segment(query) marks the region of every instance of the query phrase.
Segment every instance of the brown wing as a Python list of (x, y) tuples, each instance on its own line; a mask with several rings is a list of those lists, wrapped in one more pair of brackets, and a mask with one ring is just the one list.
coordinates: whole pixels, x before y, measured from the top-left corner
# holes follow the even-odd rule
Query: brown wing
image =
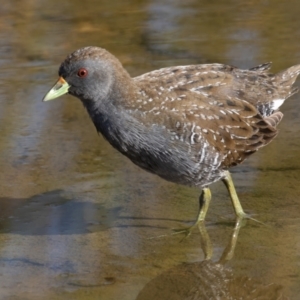
[(141, 99), (135, 100), (139, 103), (138, 112), (141, 113), (141, 117), (151, 114), (143, 120), (144, 124), (150, 119), (149, 126), (156, 124), (165, 127), (169, 133), (165, 138), (173, 138), (175, 144), (185, 142), (190, 144), (192, 152), (196, 157), (203, 146), (203, 140), (205, 140), (211, 148), (219, 153), (222, 159), (222, 166), (227, 167), (235, 165), (241, 162), (248, 156), (267, 144), (277, 135), (277, 129), (272, 125), (276, 124), (276, 116), (272, 124), (273, 117), (269, 116), (270, 120), (264, 120), (255, 107), (246, 101), (240, 99), (229, 95), (220, 98), (218, 94), (214, 96), (207, 91), (222, 85), (226, 86), (227, 82), (231, 80), (228, 74), (218, 75), (212, 72), (208, 83), (203, 79), (203, 86), (195, 85), (194, 81), (181, 86), (179, 82), (176, 86), (172, 85), (170, 77), (170, 85), (162, 87), (156, 81), (152, 80), (152, 84), (140, 91)]
[(174, 89), (181, 90), (188, 90), (194, 92), (199, 92), (220, 99), (226, 99), (227, 96), (247, 101), (257, 108), (260, 114), (264, 116), (269, 116), (273, 114), (286, 99), (298, 91), (297, 88), (293, 88), (292, 86), (300, 72), (300, 65), (294, 66), (275, 75), (268, 73), (271, 63), (266, 63), (248, 70), (242, 70), (231, 66), (219, 64), (209, 64), (185, 66), (166, 68), (147, 73), (133, 79), (139, 84), (148, 85), (147, 94), (151, 97), (155, 97), (156, 92), (162, 93), (162, 86), (171, 93)]

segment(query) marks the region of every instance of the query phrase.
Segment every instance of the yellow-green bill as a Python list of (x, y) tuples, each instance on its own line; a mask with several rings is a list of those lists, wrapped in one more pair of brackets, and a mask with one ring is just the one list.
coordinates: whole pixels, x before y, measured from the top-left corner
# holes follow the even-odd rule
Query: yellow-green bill
[(59, 77), (58, 81), (55, 84), (49, 92), (44, 96), (43, 101), (47, 101), (52, 100), (61, 96), (67, 93), (69, 93), (68, 92), (70, 85), (62, 78), (64, 77)]

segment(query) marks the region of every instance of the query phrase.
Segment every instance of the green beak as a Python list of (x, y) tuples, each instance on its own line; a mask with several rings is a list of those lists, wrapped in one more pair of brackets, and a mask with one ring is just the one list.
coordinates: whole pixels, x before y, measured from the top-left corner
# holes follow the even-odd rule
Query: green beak
[(67, 93), (70, 87), (70, 85), (62, 78), (64, 77), (59, 77), (58, 81), (55, 84), (49, 92), (44, 96), (43, 101), (47, 101), (52, 100), (61, 96)]

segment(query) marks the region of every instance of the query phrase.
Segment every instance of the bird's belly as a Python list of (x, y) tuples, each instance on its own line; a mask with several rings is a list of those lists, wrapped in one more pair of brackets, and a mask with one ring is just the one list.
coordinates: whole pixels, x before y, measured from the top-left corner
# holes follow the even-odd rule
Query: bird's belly
[(145, 128), (134, 124), (127, 130), (121, 130), (117, 127), (110, 126), (106, 124), (108, 126), (96, 126), (113, 147), (126, 156), (135, 164), (141, 168), (147, 171), (157, 175), (166, 180), (176, 183), (191, 186), (203, 187), (217, 181), (224, 176), (224, 171), (221, 165), (223, 158), (220, 153), (209, 144), (205, 139), (201, 139), (195, 147), (183, 139), (172, 140), (170, 136), (165, 132), (163, 128), (151, 127), (151, 130)]
[(208, 155), (201, 161), (196, 161), (195, 157), (191, 157), (187, 155), (175, 153), (161, 153), (151, 154), (146, 151), (139, 151), (139, 153), (133, 153), (132, 151), (128, 153), (124, 153), (134, 164), (147, 171), (157, 175), (166, 180), (183, 185), (203, 187), (219, 180), (224, 176), (223, 174), (224, 170), (220, 166), (219, 162), (214, 158), (213, 158)]

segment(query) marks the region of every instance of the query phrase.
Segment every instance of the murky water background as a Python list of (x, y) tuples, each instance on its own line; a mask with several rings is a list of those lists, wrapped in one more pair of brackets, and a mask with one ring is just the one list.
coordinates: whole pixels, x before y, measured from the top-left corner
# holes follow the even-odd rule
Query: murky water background
[[(299, 0), (283, 1), (200, 1), (196, 0), (98, 1), (15, 0), (1, 3), (0, 20), (0, 127), (0, 299), (140, 299), (203, 299), (223, 290), (222, 300), (243, 295), (244, 299), (299, 299), (300, 289), (300, 94), (294, 96), (282, 107), (285, 117), (280, 125), (280, 133), (276, 140), (234, 170), (235, 183), (244, 209), (267, 225), (249, 221), (239, 232), (234, 255), (219, 261), (231, 240), (234, 227), (234, 214), (226, 191), (221, 182), (212, 186), (213, 198), (207, 218), (205, 239), (197, 231), (188, 239), (170, 235), (172, 229), (188, 224), (196, 217), (199, 191), (166, 182), (137, 168), (98, 136), (80, 102), (70, 96), (48, 103), (42, 103), (41, 99), (56, 80), (58, 66), (67, 54), (80, 47), (90, 45), (102, 46), (117, 56), (133, 76), (156, 68), (173, 65), (216, 62), (231, 64), (246, 68), (272, 60), (274, 72), (300, 62), (300, 4)], [(206, 243), (214, 250), (210, 261), (204, 261)], [(231, 283), (226, 288), (224, 282)]]

